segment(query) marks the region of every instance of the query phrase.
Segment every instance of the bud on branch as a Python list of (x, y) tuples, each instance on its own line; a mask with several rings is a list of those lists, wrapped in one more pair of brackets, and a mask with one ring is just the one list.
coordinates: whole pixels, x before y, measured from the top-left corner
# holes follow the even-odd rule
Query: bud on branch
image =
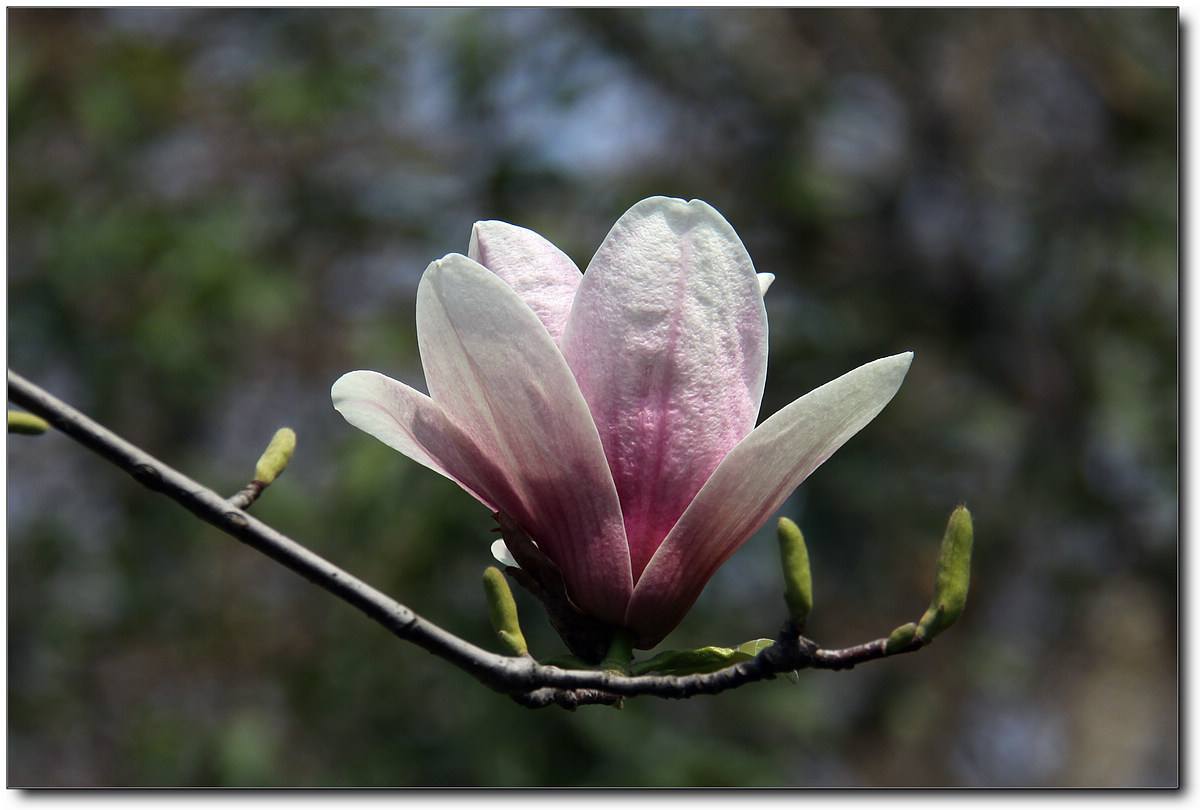
[(25, 412), (8, 410), (8, 432), (27, 435), (37, 435), (46, 432), (49, 427), (49, 422), (35, 415)]
[(268, 446), (256, 464), (255, 473), (255, 480), (261, 482), (264, 487), (270, 485), (286, 468), (294, 452), (296, 445), (296, 434), (292, 429), (285, 427), (277, 430)]
[(785, 517), (779, 519), (777, 531), (785, 586), (785, 598), (791, 619), (798, 631), (802, 631), (813, 606), (813, 588), (809, 558), (803, 535), (796, 523)]
[(929, 607), (919, 622), (915, 634), (917, 640), (927, 643), (954, 623), (961, 614), (965, 606), (969, 587), (971, 558), (973, 542), (973, 525), (970, 513), (965, 506), (959, 505), (950, 516), (942, 543), (937, 565), (933, 598)]
[(528, 647), (520, 626), (517, 608), (515, 601), (504, 574), (497, 567), (489, 567), (484, 571), (483, 583), (489, 609), (492, 626), (505, 649), (513, 656), (528, 656)]
[(295, 432), (290, 428), (285, 427), (277, 430), (267, 447), (256, 463), (254, 479), (240, 491), (229, 499), (234, 506), (246, 510), (261, 494), (286, 468), (295, 450), (297, 440)]

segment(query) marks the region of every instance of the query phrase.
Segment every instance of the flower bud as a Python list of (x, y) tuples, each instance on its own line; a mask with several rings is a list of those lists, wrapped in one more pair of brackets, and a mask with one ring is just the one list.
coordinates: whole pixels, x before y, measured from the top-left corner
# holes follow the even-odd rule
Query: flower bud
[(255, 475), (255, 480), (266, 486), (271, 484), (284, 470), (292, 457), (296, 444), (296, 435), (291, 428), (280, 428), (274, 435), (268, 446), (256, 464)]
[(789, 518), (780, 518), (777, 529), (785, 587), (784, 595), (792, 622), (799, 628), (803, 628), (813, 606), (813, 591), (809, 559), (803, 536), (798, 526)]
[(497, 567), (489, 567), (484, 571), (483, 580), (484, 588), (489, 607), (491, 623), (501, 642), (510, 654), (516, 656), (528, 655), (528, 647), (520, 627), (516, 604), (504, 574)]
[(971, 515), (965, 506), (959, 505), (950, 516), (943, 540), (938, 560), (934, 586), (934, 594), (930, 606), (920, 620), (915, 637), (922, 642), (931, 640), (952, 625), (962, 613), (966, 602), (970, 579), (970, 567), (973, 542), (973, 527)]
[(49, 428), (49, 423), (43, 419), (31, 413), (8, 410), (8, 432), (29, 435), (35, 435), (43, 433)]

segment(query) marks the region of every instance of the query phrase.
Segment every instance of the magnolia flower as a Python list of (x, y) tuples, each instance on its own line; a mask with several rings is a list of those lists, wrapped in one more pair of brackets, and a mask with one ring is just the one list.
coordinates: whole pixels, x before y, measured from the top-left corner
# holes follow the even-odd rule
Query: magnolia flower
[(762, 297), (773, 276), (757, 273), (735, 230), (705, 202), (656, 197), (638, 202), (617, 221), (583, 274), (559, 249), (532, 231), (494, 220), (474, 224), (467, 256), (453, 253), (429, 265), (420, 282), (415, 303), (418, 344), (430, 396), (372, 370), (347, 373), (332, 386), (333, 405), (351, 424), (455, 482), (493, 511), (508, 515), (558, 567), (572, 602), (584, 613), (632, 633), (639, 648), (653, 647), (680, 622), (716, 569), (756, 531), (811, 472), (880, 412), (897, 390), (911, 362), (911, 352), (874, 360), (806, 394), (756, 427), (767, 366), (767, 319)]

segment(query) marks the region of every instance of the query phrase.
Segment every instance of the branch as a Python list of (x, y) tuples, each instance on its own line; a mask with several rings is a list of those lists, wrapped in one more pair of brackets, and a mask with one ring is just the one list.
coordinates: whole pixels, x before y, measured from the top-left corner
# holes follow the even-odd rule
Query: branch
[(228, 499), (230, 504), (235, 507), (242, 510), (248, 510), (251, 505), (255, 502), (265, 489), (265, 487), (261, 481), (253, 479), (244, 487)]
[(793, 622), (788, 621), (776, 642), (751, 659), (711, 673), (678, 676), (662, 675), (628, 676), (600, 670), (569, 670), (541, 664), (526, 656), (508, 657), (491, 653), (443, 629), (252, 516), (237, 505), (128, 442), (9, 369), (8, 399), (47, 420), (51, 425), (135, 478), (139, 483), (179, 503), (202, 520), (288, 568), (362, 612), (397, 637), (414, 644), (460, 668), (488, 687), (532, 708), (555, 705), (570, 709), (586, 704), (618, 704), (621, 698), (643, 695), (677, 699), (717, 693), (800, 669), (848, 669), (858, 664), (921, 648), (922, 638), (888, 652), (886, 638), (845, 649), (826, 650), (801, 635)]

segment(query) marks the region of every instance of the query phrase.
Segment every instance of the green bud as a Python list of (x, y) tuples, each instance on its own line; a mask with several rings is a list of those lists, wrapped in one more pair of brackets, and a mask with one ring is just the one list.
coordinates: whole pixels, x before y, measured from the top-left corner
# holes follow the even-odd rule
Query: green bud
[(803, 536), (798, 526), (791, 520), (785, 517), (779, 519), (777, 532), (785, 584), (785, 598), (791, 619), (797, 627), (803, 628), (813, 606), (813, 590), (809, 558)]
[(36, 435), (44, 433), (50, 427), (47, 421), (31, 413), (8, 410), (8, 432), (29, 435)]
[(491, 622), (502, 644), (511, 655), (523, 656), (528, 654), (528, 647), (520, 627), (516, 604), (504, 574), (497, 567), (489, 567), (484, 571), (483, 580), (485, 593), (488, 603)]
[(291, 428), (280, 428), (274, 435), (268, 446), (256, 464), (255, 475), (255, 480), (264, 485), (270, 485), (284, 470), (292, 457), (296, 444), (296, 435)]
[(973, 542), (973, 527), (971, 515), (965, 506), (959, 505), (950, 516), (940, 550), (935, 579), (933, 600), (920, 621), (916, 634), (917, 639), (923, 641), (931, 640), (952, 625), (960, 616), (965, 606), (970, 582), (970, 567)]
[(889, 636), (885, 645), (885, 652), (890, 655), (906, 648), (912, 643), (916, 635), (917, 627), (915, 623), (910, 622), (895, 628)]

